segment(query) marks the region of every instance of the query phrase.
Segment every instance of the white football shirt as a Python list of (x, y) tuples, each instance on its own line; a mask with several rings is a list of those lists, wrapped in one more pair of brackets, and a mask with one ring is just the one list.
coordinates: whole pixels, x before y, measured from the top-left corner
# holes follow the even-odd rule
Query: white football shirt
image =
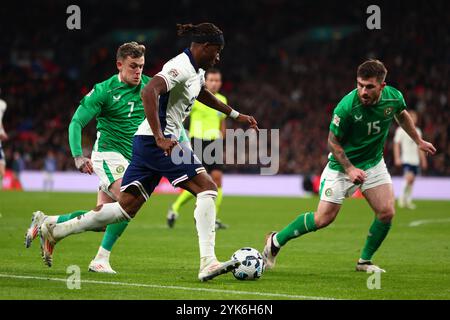
[[(419, 148), (415, 143), (404, 130), (400, 126), (396, 130), (394, 138), (394, 143), (400, 143), (400, 150), (401, 160), (402, 164), (408, 164), (418, 166), (420, 163), (419, 152)], [(422, 135), (421, 130), (417, 127), (416, 130), (421, 137)]]
[[(185, 49), (184, 52), (173, 58), (167, 62), (159, 73), (155, 75), (164, 79), (167, 87), (167, 93), (159, 97), (159, 118), (161, 125), (161, 129), (164, 135), (170, 135), (179, 140), (180, 133), (183, 128), (183, 122), (189, 114), (196, 99), (205, 83), (204, 70), (197, 67), (195, 62), (189, 49)], [(145, 118), (134, 135), (154, 135), (147, 120)]]

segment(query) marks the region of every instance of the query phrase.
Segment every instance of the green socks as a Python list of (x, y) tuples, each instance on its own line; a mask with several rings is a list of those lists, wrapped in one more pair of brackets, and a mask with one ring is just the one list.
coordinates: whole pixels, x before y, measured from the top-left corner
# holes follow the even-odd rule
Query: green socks
[(176, 201), (172, 204), (172, 210), (178, 213), (181, 207), (188, 202), (193, 199), (195, 199), (195, 196), (190, 193), (189, 191), (183, 190), (181, 194), (177, 197)]
[(123, 222), (108, 225), (105, 232), (101, 245), (105, 250), (111, 251), (113, 246), (118, 239), (124, 231), (128, 225), (129, 221), (121, 221)]
[(282, 230), (276, 234), (275, 239), (278, 243), (280, 247), (285, 245), (290, 239), (296, 238), (304, 234), (317, 230), (314, 219), (314, 212), (308, 212), (299, 216), (292, 222)]
[(62, 223), (77, 217), (89, 211), (78, 210), (80, 211), (75, 211), (71, 213), (59, 216), (56, 223)]
[[(287, 242), (304, 234), (317, 230), (314, 219), (314, 212), (308, 212), (299, 216), (287, 226), (279, 232), (278, 232), (274, 238), (274, 244), (280, 247), (284, 246)], [(377, 250), (387, 235), (391, 227), (391, 223), (386, 224), (375, 218), (369, 230), (369, 234), (362, 252), (361, 257), (362, 260), (370, 261)]]
[(369, 230), (369, 234), (368, 234), (366, 242), (361, 255), (361, 260), (371, 261), (372, 257), (379, 247), (387, 235), (391, 227), (391, 223), (385, 224), (376, 218), (375, 218)]

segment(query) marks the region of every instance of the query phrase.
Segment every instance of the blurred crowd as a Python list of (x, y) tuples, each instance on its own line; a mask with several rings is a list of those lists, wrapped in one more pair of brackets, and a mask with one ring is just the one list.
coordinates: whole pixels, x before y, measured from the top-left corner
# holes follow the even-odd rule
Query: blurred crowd
[[(49, 156), (54, 157), (56, 170), (75, 170), (68, 143), (68, 125), (79, 101), (95, 83), (105, 79), (115, 72), (115, 50), (120, 43), (101, 41), (110, 30), (155, 28), (163, 31), (152, 43), (146, 43), (147, 49), (145, 73), (152, 76), (159, 70), (164, 62), (179, 52), (188, 42), (175, 36), (175, 23), (210, 21), (215, 23), (225, 32), (226, 44), (219, 66), (224, 76), (223, 92), (238, 111), (254, 115), (262, 129), (280, 129), (280, 174), (319, 174), (327, 161), (327, 137), (332, 111), (341, 98), (355, 87), (356, 67), (367, 58), (377, 58), (383, 61), (388, 69), (387, 83), (402, 91), (409, 108), (417, 111), (424, 136), (437, 146), (438, 153), (430, 159), (426, 175), (450, 175), (450, 122), (449, 99), (450, 34), (446, 25), (450, 19), (450, 5), (444, 1), (424, 3), (404, 8), (399, 3), (382, 5), (382, 30), (370, 30), (366, 28), (366, 4), (350, 0), (344, 8), (337, 3), (327, 3), (327, 11), (318, 3), (280, 0), (230, 1), (214, 4), (214, 10), (201, 1), (183, 0), (155, 4), (130, 1), (125, 7), (123, 2), (111, 2), (108, 8), (103, 8), (98, 0), (80, 4), (83, 19), (81, 31), (68, 31), (65, 26), (64, 2), (48, 1), (40, 2), (48, 17), (60, 17), (41, 21), (40, 27), (33, 27), (33, 19), (37, 19), (39, 12), (22, 12), (22, 21), (13, 22), (11, 17), (4, 17), (2, 24), (22, 22), (21, 27), (5, 34), (0, 51), (0, 97), (7, 102), (8, 108), (4, 118), (4, 126), (10, 137), (3, 145), (8, 168), (38, 170), (43, 169)], [(385, 159), (392, 173), (399, 174), (401, 170), (393, 165), (392, 140), (396, 125), (392, 126), (385, 150)], [(83, 132), (84, 154), (89, 155), (95, 139), (95, 124), (91, 123)], [(252, 165), (226, 166), (226, 171), (244, 173), (259, 172), (258, 166)], [(311, 36), (313, 28), (330, 31), (328, 37)], [(115, 19), (114, 14), (118, 9), (127, 19)], [(153, 12), (165, 12), (168, 7), (171, 15), (160, 15)], [(235, 127), (234, 123), (228, 119), (228, 127)], [(342, 32), (342, 27), (348, 27), (349, 33)], [(97, 14), (101, 6), (102, 14)]]

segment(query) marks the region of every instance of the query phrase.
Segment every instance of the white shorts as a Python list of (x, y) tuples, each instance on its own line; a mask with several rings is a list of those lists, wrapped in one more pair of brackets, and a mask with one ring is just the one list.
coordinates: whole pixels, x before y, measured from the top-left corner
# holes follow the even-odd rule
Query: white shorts
[(109, 187), (117, 180), (122, 178), (129, 164), (125, 157), (119, 153), (115, 152), (99, 152), (93, 151), (91, 156), (91, 160), (93, 164), (94, 171), (100, 179), (99, 184), (99, 189), (104, 192), (113, 199), (116, 200), (114, 195), (109, 191)]
[(386, 167), (384, 160), (383, 158), (377, 165), (365, 171), (367, 176), (367, 177), (363, 184), (358, 185), (351, 182), (346, 173), (330, 169), (328, 163), (321, 176), (320, 181), (321, 181), (319, 195), (321, 200), (338, 204), (342, 204), (344, 199), (353, 195), (354, 192), (359, 188), (363, 192), (369, 189), (385, 184), (392, 184), (391, 177)]

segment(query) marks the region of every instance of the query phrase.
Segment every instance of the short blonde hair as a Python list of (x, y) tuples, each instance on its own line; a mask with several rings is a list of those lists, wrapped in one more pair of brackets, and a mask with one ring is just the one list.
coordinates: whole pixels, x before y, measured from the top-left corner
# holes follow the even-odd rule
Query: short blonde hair
[(120, 46), (117, 51), (116, 58), (117, 60), (121, 60), (125, 59), (129, 56), (132, 58), (139, 58), (145, 55), (145, 51), (146, 49), (144, 45), (138, 43), (133, 41), (134, 42), (131, 42), (125, 43)]

